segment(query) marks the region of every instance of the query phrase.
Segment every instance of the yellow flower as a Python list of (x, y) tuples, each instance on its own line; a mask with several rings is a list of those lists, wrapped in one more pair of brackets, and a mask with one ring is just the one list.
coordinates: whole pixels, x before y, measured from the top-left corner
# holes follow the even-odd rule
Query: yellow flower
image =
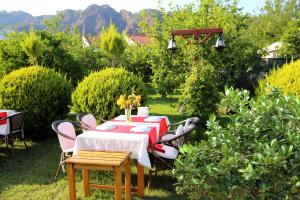
[(140, 106), (141, 96), (142, 95), (136, 95), (133, 93), (130, 95), (128, 95), (127, 99), (125, 95), (121, 95), (118, 99), (117, 101), (117, 105), (120, 106), (120, 109), (130, 108), (134, 108), (135, 107)]

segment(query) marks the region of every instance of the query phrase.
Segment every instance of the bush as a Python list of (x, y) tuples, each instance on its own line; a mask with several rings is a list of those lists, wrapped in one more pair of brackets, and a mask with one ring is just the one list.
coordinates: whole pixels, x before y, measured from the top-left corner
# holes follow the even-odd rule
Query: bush
[(180, 99), (181, 105), (182, 103), (183, 112), (189, 116), (196, 116), (200, 118), (200, 123), (201, 121), (203, 126), (205, 123), (211, 113), (215, 112), (217, 106), (216, 105), (219, 100), (218, 87), (215, 77), (215, 75), (213, 67), (207, 63), (203, 61), (199, 61), (198, 63), (194, 65), (191, 74), (187, 79), (185, 84), (183, 88), (183, 93)]
[(259, 86), (257, 90), (257, 93), (261, 95), (265, 94), (270, 92), (270, 88), (267, 86), (270, 85), (273, 87), (278, 88), (286, 95), (291, 95), (300, 96), (300, 60), (293, 62), (284, 65), (280, 68), (272, 70), (268, 76), (264, 79), (259, 80)]
[(300, 114), (299, 109), (300, 103), (299, 99), (284, 96), (274, 90), (270, 95), (262, 96), (255, 100), (249, 98), (249, 92), (230, 89), (226, 89), (226, 94), (221, 102), (221, 106), (220, 110), (225, 110), (232, 114), (228, 115), (228, 120), (227, 124), (221, 123), (213, 114), (207, 123), (208, 127), (206, 134), (208, 138), (195, 146), (189, 145), (184, 146), (180, 151), (184, 154), (176, 161), (174, 173), (178, 181), (177, 191), (180, 193), (187, 193), (191, 199), (299, 199), (300, 180), (299, 177), (300, 170), (299, 166), (300, 160)]
[(59, 74), (52, 70), (36, 66), (26, 68), (22, 68), (4, 76), (0, 83), (0, 108), (12, 109), (18, 111), (26, 111), (27, 113), (25, 120), (25, 126), (26, 136), (31, 136), (38, 132), (39, 136), (45, 135), (50, 127), (52, 121), (60, 118), (69, 111), (68, 106), (71, 99), (71, 91), (72, 89), (69, 82)]
[(101, 116), (105, 118), (110, 118), (116, 115), (121, 113), (121, 111), (117, 105), (117, 100), (121, 94), (131, 94), (132, 90), (137, 94), (141, 95), (142, 99), (142, 106), (146, 101), (146, 91), (145, 86), (141, 79), (129, 72), (122, 68), (107, 68), (107, 69), (97, 72), (92, 73), (81, 82), (78, 85), (76, 89), (72, 95), (73, 110), (78, 113), (82, 112), (86, 112), (96, 114)]
[(0, 77), (22, 67), (30, 65), (28, 61), (29, 59), (25, 52), (23, 50), (21, 46), (21, 44), (26, 36), (26, 33), (22, 32), (18, 33), (12, 32), (6, 36), (5, 40), (0, 40)]

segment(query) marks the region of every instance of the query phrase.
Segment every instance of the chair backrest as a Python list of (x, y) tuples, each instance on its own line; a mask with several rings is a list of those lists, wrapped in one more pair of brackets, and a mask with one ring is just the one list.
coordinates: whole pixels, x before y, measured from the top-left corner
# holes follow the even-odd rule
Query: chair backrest
[(91, 114), (81, 113), (83, 114), (78, 114), (77, 117), (76, 117), (80, 124), (81, 124), (83, 131), (92, 130), (96, 129), (97, 125), (97, 122), (95, 117)]
[(138, 107), (137, 115), (140, 116), (144, 117), (148, 117), (149, 115), (149, 107)]
[(70, 121), (64, 120), (59, 120), (52, 123), (52, 128), (57, 134), (62, 151), (65, 152), (69, 149), (73, 148), (75, 143), (76, 136), (75, 129), (73, 125)]
[(9, 124), (10, 124), (9, 128), (9, 132), (10, 134), (19, 133), (23, 131), (24, 119), (26, 112), (19, 112), (14, 114), (13, 114), (9, 116), (8, 115)]

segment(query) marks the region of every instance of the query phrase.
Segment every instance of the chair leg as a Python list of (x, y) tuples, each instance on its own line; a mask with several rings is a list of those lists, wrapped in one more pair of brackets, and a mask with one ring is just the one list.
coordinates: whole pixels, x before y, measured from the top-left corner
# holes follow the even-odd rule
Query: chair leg
[(150, 189), (152, 178), (152, 174), (153, 172), (150, 168), (149, 170), (148, 179), (148, 183), (147, 188)]
[(64, 152), (62, 152), (60, 157), (60, 161), (55, 175), (54, 180), (55, 182), (57, 178), (57, 177), (61, 167), (63, 168), (62, 164), (64, 155), (63, 156)]
[(26, 148), (26, 150), (29, 150), (25, 140), (24, 132), (22, 132), (21, 135), (21, 139), (23, 142)]

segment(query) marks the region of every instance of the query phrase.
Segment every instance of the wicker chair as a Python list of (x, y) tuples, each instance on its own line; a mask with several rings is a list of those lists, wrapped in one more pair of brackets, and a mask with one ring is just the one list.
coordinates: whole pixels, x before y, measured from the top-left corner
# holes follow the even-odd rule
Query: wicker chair
[(14, 138), (20, 138), (23, 142), (27, 150), (28, 150), (28, 147), (25, 141), (24, 132), (23, 130), (24, 120), (26, 112), (18, 112), (4, 118), (1, 118), (0, 121), (4, 121), (8, 120), (9, 126), (9, 130), (7, 134), (5, 133), (0, 133), (0, 136), (4, 136), (5, 141), (7, 148), (9, 143), (10, 144), (12, 148), (12, 152), (13, 150)]
[(173, 169), (174, 162), (176, 158), (177, 158), (179, 153), (179, 149), (183, 144), (187, 143), (189, 134), (196, 128), (196, 124), (200, 121), (198, 117), (194, 117), (174, 124), (172, 125), (179, 125), (185, 123), (185, 125), (181, 132), (176, 134), (176, 131), (170, 131), (165, 135), (168, 135), (168, 137), (163, 138), (152, 145), (151, 148), (150, 159), (153, 166), (155, 166), (155, 170), (150, 170), (149, 173), (149, 178), (148, 187), (150, 187), (151, 181), (151, 176), (154, 172), (156, 176), (158, 171), (168, 169)]

